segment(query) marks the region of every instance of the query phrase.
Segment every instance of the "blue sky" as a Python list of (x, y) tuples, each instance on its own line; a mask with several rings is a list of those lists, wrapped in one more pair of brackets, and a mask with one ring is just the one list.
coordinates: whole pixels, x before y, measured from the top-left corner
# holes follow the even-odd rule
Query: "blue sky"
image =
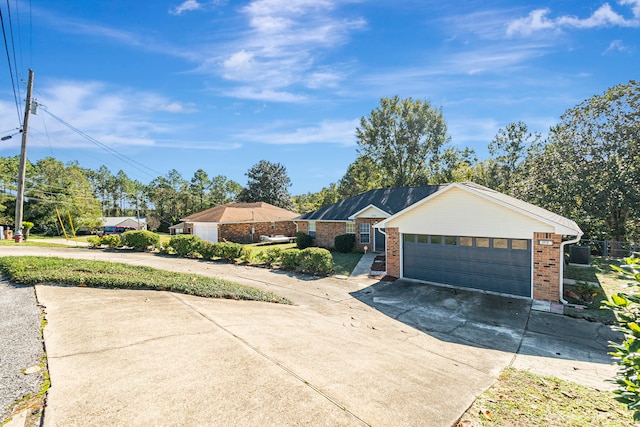
[[(9, 13), (14, 43), (9, 45), (12, 70), (25, 82), (29, 67), (35, 71), (34, 96), (51, 115), (41, 111), (31, 118), (28, 157), (32, 161), (48, 156), (96, 169), (104, 163), (114, 174), (121, 169), (131, 177), (144, 183), (175, 168), (189, 181), (199, 167), (212, 176), (222, 174), (245, 185), (245, 172), (262, 158), (285, 165), (293, 184), (292, 195), (315, 191), (340, 179), (357, 154), (355, 131), (360, 119), (379, 105), (380, 98), (396, 95), (426, 100), (443, 111), (453, 146), (474, 148), (481, 159), (487, 157), (487, 145), (501, 127), (520, 120), (543, 135), (564, 111), (616, 84), (640, 77), (640, 0), (536, 2), (499, 0), (450, 2), (419, 0), (175, 0), (106, 1), (54, 0), (11, 0), (0, 7), (10, 41)], [(0, 68), (0, 130), (4, 136), (20, 126), (6, 55)], [(0, 143), (0, 156), (19, 155), (19, 135)], [(92, 143), (55, 120), (55, 116), (94, 139)], [(21, 81), (17, 96), (23, 110), (26, 85)]]

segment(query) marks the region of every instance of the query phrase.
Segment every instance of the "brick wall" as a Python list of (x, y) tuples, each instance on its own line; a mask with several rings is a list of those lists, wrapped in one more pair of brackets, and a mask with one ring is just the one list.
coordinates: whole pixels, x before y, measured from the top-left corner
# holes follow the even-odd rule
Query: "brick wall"
[[(269, 222), (241, 223), (231, 224), (219, 224), (218, 239), (220, 241), (226, 240), (232, 242), (242, 243), (253, 242), (258, 242), (261, 235), (272, 236), (276, 235), (293, 236), (296, 230), (295, 224), (291, 221), (277, 221), (273, 223)], [(252, 236), (252, 225), (254, 232)]]
[[(560, 263), (563, 262), (563, 256), (560, 251), (560, 246), (563, 236), (551, 233), (539, 233), (535, 232), (533, 240), (533, 299), (556, 302), (559, 301)], [(539, 241), (550, 241), (552, 245), (541, 245)]]
[(298, 226), (298, 231), (303, 233), (308, 234), (308, 222), (306, 221), (299, 221), (297, 222)]
[(387, 275), (396, 277), (400, 277), (400, 267), (401, 263), (400, 254), (400, 236), (398, 227), (386, 228), (386, 267)]
[(320, 222), (319, 220), (316, 224), (316, 235), (315, 244), (320, 247), (330, 248), (334, 247), (334, 240), (336, 236), (340, 235), (345, 234), (346, 230), (345, 222)]

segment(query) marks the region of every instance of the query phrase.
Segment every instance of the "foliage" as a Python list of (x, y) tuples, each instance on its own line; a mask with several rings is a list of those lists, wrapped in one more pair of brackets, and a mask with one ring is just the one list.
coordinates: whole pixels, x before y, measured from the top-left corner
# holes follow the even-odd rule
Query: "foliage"
[(94, 248), (98, 247), (102, 245), (102, 241), (101, 237), (97, 236), (90, 236), (88, 237), (87, 238), (87, 242), (89, 243), (90, 247)]
[(333, 259), (330, 252), (326, 249), (322, 248), (307, 248), (302, 250), (298, 256), (298, 265), (297, 269), (303, 272), (314, 274), (327, 274), (333, 270)]
[(365, 156), (373, 161), (382, 178), (381, 186), (398, 187), (428, 184), (430, 172), (437, 163), (442, 148), (449, 140), (446, 123), (441, 110), (434, 109), (428, 101), (413, 100), (412, 98), (400, 99), (397, 95), (392, 98), (382, 98), (379, 106), (366, 117), (361, 118), (360, 125), (356, 130), (360, 155)]
[(247, 185), (241, 192), (238, 197), (239, 201), (244, 202), (265, 202), (286, 209), (292, 209), (292, 203), (288, 188), (292, 185), (287, 173), (285, 167), (279, 163), (274, 163), (264, 160), (262, 160), (250, 168), (246, 174), (248, 181)]
[(313, 238), (307, 234), (300, 232), (296, 232), (295, 234), (296, 240), (296, 244), (298, 249), (304, 249), (309, 247), (312, 246), (313, 242)]
[(334, 246), (336, 251), (343, 253), (348, 253), (352, 251), (355, 245), (356, 239), (354, 234), (342, 234), (344, 235), (339, 235), (334, 238)]
[(24, 221), (23, 220), (22, 225), (25, 230), (28, 230), (34, 227), (34, 223), (29, 221)]
[(213, 253), (214, 257), (220, 258), (228, 262), (232, 262), (241, 257), (243, 249), (243, 245), (237, 243), (229, 242), (219, 242), (213, 244)]
[(604, 94), (591, 97), (563, 114), (561, 123), (551, 130), (548, 144), (538, 153), (527, 160), (526, 171), (520, 178), (522, 184), (518, 195), (528, 201), (575, 220), (589, 238), (599, 240), (610, 239), (623, 241), (638, 239), (637, 219), (640, 215), (640, 167), (640, 114), (640, 83), (631, 81), (610, 88)]
[(292, 199), (295, 211), (301, 214), (304, 214), (338, 202), (340, 198), (336, 184), (332, 183), (328, 187), (324, 187), (318, 193), (309, 193), (302, 195), (294, 196)]
[(195, 252), (200, 254), (204, 259), (212, 259), (216, 257), (216, 245), (212, 242), (200, 239), (199, 244), (197, 244), (197, 249), (196, 247)]
[(370, 190), (383, 187), (382, 178), (378, 165), (371, 157), (361, 154), (349, 165), (345, 174), (338, 182), (338, 192), (342, 199), (352, 197)]
[(67, 259), (51, 257), (1, 257), (0, 262), (0, 270), (9, 276), (10, 281), (27, 285), (33, 285), (43, 283), (51, 283), (112, 288), (136, 288), (166, 290), (205, 297), (260, 301), (290, 304), (289, 300), (271, 293), (217, 278), (159, 270), (148, 267), (98, 261)]
[[(616, 313), (616, 330), (622, 333), (624, 338), (620, 344), (611, 342), (610, 346), (613, 350), (610, 354), (616, 358), (619, 369), (614, 381), (618, 386), (615, 392), (617, 400), (626, 405), (630, 410), (634, 411), (634, 419), (640, 422), (640, 295), (636, 293), (618, 293), (611, 296), (609, 301), (605, 301), (605, 305)], [(640, 286), (640, 258), (626, 258), (625, 269), (615, 266), (611, 267), (636, 282), (635, 287)]]
[(300, 249), (290, 249), (282, 252), (281, 257), (281, 268), (287, 270), (293, 271), (298, 267), (299, 263), (299, 258), (301, 251)]
[(273, 247), (275, 248), (270, 248), (265, 251), (261, 252), (261, 258), (267, 265), (272, 266), (282, 263), (281, 262), (283, 250), (281, 248)]
[(160, 237), (158, 234), (145, 230), (130, 230), (132, 231), (127, 231), (121, 235), (123, 245), (140, 251), (153, 250), (159, 247), (160, 241)]
[(100, 238), (100, 244), (108, 246), (108, 247), (113, 249), (114, 248), (122, 247), (123, 245), (121, 235), (117, 234), (113, 234), (109, 235), (105, 235)]
[(172, 236), (167, 245), (168, 248), (173, 251), (176, 255), (186, 257), (196, 257), (199, 253), (200, 255), (202, 240), (199, 236), (187, 234)]

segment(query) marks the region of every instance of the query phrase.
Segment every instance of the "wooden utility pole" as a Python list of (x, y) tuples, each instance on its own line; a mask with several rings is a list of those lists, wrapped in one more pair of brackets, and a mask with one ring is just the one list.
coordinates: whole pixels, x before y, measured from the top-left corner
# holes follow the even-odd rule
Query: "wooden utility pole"
[(29, 69), (26, 97), (26, 104), (24, 116), (24, 120), (22, 130), (22, 138), (20, 158), (18, 177), (16, 201), (15, 214), (15, 233), (16, 233), (22, 230), (24, 199), (24, 191), (26, 167), (26, 152), (29, 120), (31, 111), (31, 104), (33, 83), (34, 73), (32, 69)]

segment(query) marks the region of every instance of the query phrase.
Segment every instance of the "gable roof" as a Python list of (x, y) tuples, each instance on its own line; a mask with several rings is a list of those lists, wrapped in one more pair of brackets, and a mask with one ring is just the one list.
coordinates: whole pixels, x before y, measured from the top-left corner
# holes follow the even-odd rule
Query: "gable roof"
[(350, 217), (372, 205), (389, 214), (393, 215), (436, 192), (445, 187), (445, 185), (429, 185), (431, 186), (388, 188), (371, 190), (303, 215), (297, 218), (301, 220), (334, 221), (349, 221)]
[(540, 207), (469, 181), (464, 183), (454, 183), (442, 186), (442, 188), (418, 202), (407, 207), (381, 222), (375, 225), (376, 228), (384, 228), (387, 223), (409, 211), (427, 202), (439, 194), (452, 188), (459, 188), (523, 214), (534, 219), (553, 226), (556, 234), (567, 235), (583, 235), (582, 231), (574, 221)]
[(297, 213), (263, 202), (256, 202), (254, 203), (230, 203), (213, 207), (204, 211), (190, 215), (180, 221), (187, 222), (205, 222), (226, 223), (249, 222), (278, 221), (290, 220), (298, 216)]
[(111, 226), (117, 226), (127, 222), (131, 223), (132, 222), (138, 223), (142, 225), (146, 224), (146, 217), (126, 216), (128, 217), (106, 217), (102, 218), (102, 227)]

